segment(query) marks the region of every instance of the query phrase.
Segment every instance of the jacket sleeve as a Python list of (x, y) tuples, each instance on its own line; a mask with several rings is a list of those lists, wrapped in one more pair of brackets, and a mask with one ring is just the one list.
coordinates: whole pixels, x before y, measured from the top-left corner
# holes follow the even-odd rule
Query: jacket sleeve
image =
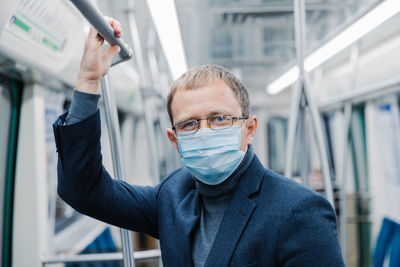
[(302, 198), (296, 200), (282, 222), (279, 234), (277, 255), (278, 255), (279, 266), (289, 267), (300, 266), (313, 266), (336, 267), (345, 266), (342, 258), (340, 246), (337, 237), (337, 232), (336, 217), (333, 209), (329, 202), (322, 196), (314, 193), (309, 193)]
[(145, 233), (158, 238), (157, 197), (157, 187), (134, 186), (122, 181), (112, 179), (102, 164), (100, 139), (101, 131), (99, 110), (95, 114), (77, 123), (70, 125), (64, 125), (67, 113), (60, 116), (53, 126), (58, 154), (58, 194), (63, 200), (79, 212), (105, 222), (127, 229)]
[(98, 109), (98, 102), (100, 98), (100, 94), (93, 94), (82, 92), (74, 89), (71, 105), (67, 115), (65, 121), (64, 125), (70, 125), (79, 122), (84, 119), (89, 117), (95, 113)]

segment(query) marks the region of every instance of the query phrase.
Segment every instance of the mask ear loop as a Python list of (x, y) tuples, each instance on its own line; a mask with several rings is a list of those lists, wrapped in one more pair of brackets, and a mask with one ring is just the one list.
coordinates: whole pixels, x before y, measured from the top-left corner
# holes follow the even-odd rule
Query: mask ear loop
[(242, 129), (243, 129), (247, 122), (247, 119), (245, 119), (243, 124), (241, 128)]
[[(243, 124), (241, 128), (240, 129), (242, 130), (246, 124), (247, 120), (248, 119), (245, 119)], [(249, 145), (248, 143), (246, 146), (246, 150), (244, 152), (246, 155)], [(242, 136), (242, 133), (241, 134)]]

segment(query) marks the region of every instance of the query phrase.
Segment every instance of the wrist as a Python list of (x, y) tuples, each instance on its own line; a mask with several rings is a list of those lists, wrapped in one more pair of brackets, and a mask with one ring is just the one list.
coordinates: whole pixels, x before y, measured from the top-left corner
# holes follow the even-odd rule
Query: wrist
[(98, 94), (98, 89), (100, 82), (100, 80), (92, 79), (87, 79), (78, 77), (78, 79), (76, 85), (76, 90), (87, 93), (94, 94)]

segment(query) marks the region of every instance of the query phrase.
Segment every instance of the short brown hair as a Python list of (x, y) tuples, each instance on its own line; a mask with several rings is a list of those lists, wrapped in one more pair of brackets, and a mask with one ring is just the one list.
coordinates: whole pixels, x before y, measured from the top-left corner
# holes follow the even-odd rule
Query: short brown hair
[(234, 74), (225, 68), (218, 65), (209, 64), (205, 65), (201, 65), (190, 69), (174, 81), (168, 94), (167, 101), (167, 105), (168, 113), (172, 126), (173, 124), (172, 110), (171, 106), (175, 93), (180, 90), (189, 90), (205, 86), (209, 84), (218, 79), (224, 81), (233, 91), (238, 99), (241, 106), (242, 116), (246, 117), (249, 116), (249, 109), (250, 103), (248, 93), (246, 89), (238, 78), (235, 77)]

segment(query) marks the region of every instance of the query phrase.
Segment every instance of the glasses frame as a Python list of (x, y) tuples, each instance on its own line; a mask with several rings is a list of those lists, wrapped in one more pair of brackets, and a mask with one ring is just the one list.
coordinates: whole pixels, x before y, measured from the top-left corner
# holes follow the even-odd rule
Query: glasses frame
[[(206, 118), (194, 119), (193, 119), (182, 121), (173, 125), (172, 130), (174, 130), (176, 136), (178, 133), (176, 129), (176, 125), (186, 122), (196, 122), (197, 126), (197, 128), (196, 130), (192, 132), (188, 132), (185, 134), (185, 132), (180, 132), (181, 134), (187, 135), (191, 135), (197, 133), (197, 132), (200, 128), (200, 121), (203, 120), (207, 120), (207, 124), (210, 129), (218, 131), (219, 130), (228, 129), (232, 127), (234, 122), (234, 121), (241, 120), (246, 120), (250, 117), (246, 116), (240, 116), (222, 115), (214, 115)], [(230, 126), (229, 127), (219, 128), (212, 128), (211, 123), (210, 125), (209, 119), (215, 117), (218, 116), (231, 117), (232, 122)]]

